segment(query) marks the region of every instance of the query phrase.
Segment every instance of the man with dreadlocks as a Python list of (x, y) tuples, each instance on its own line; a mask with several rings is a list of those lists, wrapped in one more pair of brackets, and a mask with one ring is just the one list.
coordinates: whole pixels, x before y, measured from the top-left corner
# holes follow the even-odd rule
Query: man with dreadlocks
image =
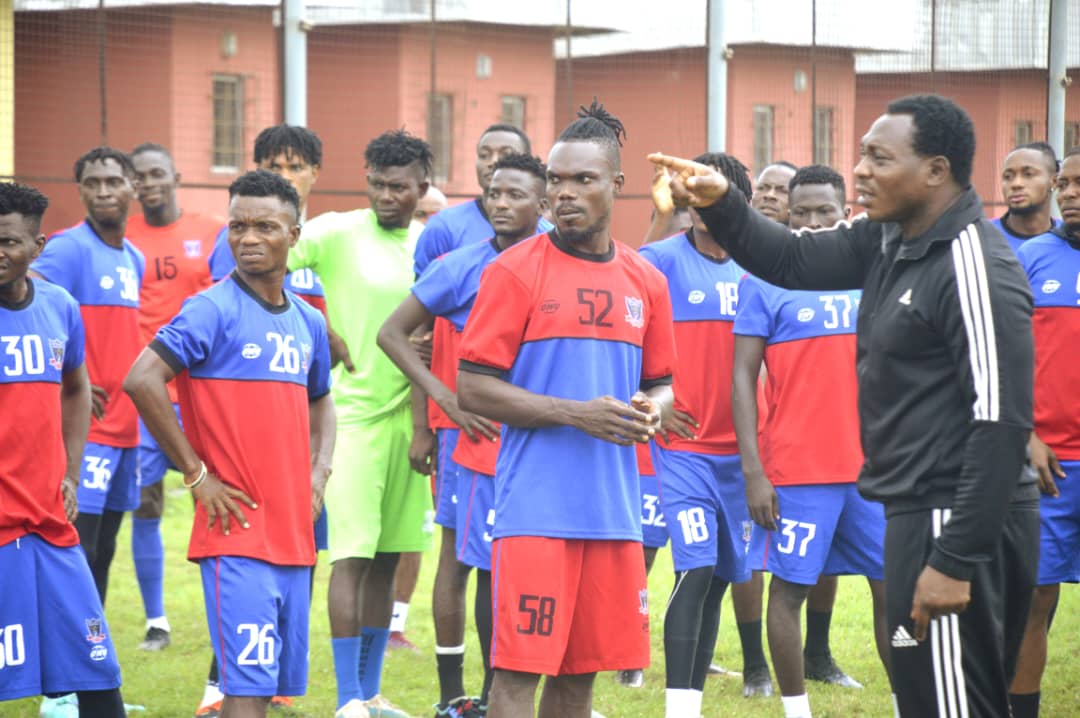
[(430, 502), (426, 479), (410, 471), (408, 451), (412, 432), (409, 379), (377, 348), (376, 335), (383, 322), (409, 293), (413, 282), (412, 257), (422, 225), (411, 220), (417, 203), (427, 190), (433, 156), (428, 144), (400, 129), (384, 133), (370, 142), (365, 151), (370, 209), (324, 214), (305, 224), (299, 241), (289, 254), (288, 269), (312, 268), (323, 281), (330, 324), (340, 331), (355, 369), (350, 372), (340, 365), (335, 369), (333, 390), (339, 418), (333, 480), (327, 485), (326, 504), (347, 508), (329, 511), (329, 548), (331, 571), (328, 600), (339, 708), (340, 718), (396, 717), (405, 715), (379, 695), (382, 664), (389, 635), (394, 575), (400, 553), (427, 550), (430, 540), (423, 527)]
[[(720, 601), (729, 583), (744, 583), (751, 577), (745, 556), (751, 527), (730, 407), (733, 333), (738, 284), (744, 272), (712, 238), (695, 210), (690, 209), (693, 226), (685, 232), (641, 248), (641, 254), (667, 277), (674, 317), (678, 359), (674, 389), (676, 405), (663, 424), (664, 444), (654, 447), (661, 507), (670, 533), (676, 579), (665, 618), (664, 631), (668, 718), (700, 715), (702, 694), (719, 627)], [(706, 153), (695, 159), (722, 172), (734, 184), (750, 192), (748, 169), (736, 158), (722, 153)]]
[(495, 523), (492, 561), (494, 606), (493, 665), (496, 669), (489, 713), (504, 718), (531, 717), (539, 676), (548, 675), (538, 713), (547, 718), (589, 718), (596, 672), (640, 668), (648, 663), (648, 605), (642, 546), (639, 482), (633, 445), (653, 437), (673, 403), (671, 384), (675, 361), (670, 301), (662, 275), (627, 246), (615, 242), (610, 233), (612, 205), (623, 185), (619, 148), (625, 132), (620, 122), (595, 102), (562, 132), (548, 157), (547, 194), (556, 221), (554, 230), (506, 250), (487, 267), (462, 341), (458, 382), (459, 406), (505, 423), (495, 474)]

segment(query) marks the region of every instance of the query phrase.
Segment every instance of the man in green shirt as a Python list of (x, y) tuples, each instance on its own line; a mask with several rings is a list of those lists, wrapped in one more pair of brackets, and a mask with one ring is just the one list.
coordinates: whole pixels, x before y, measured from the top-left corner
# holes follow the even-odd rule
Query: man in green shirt
[(412, 220), (416, 205), (427, 190), (433, 155), (427, 143), (400, 130), (386, 132), (370, 142), (365, 151), (370, 209), (326, 213), (306, 223), (287, 263), (290, 271), (310, 267), (323, 281), (330, 324), (345, 342), (350, 360), (338, 365), (333, 376), (333, 397), (338, 410), (337, 450), (324, 501), (334, 509), (329, 512), (329, 554), (332, 567), (329, 588), (329, 614), (338, 691), (338, 718), (405, 717), (378, 693), (391, 616), (393, 579), (400, 552), (426, 551), (431, 541), (423, 526), (432, 506), (428, 480), (410, 470), (408, 453), (412, 431), (409, 381), (375, 344), (381, 324), (410, 292), (413, 283), (412, 256), (422, 225)]

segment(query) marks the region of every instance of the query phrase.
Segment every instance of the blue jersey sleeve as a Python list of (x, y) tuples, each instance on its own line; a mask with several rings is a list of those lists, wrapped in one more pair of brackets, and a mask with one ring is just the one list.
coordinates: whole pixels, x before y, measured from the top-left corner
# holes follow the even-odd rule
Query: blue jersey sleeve
[[(167, 363), (177, 372), (196, 366), (205, 361), (212, 351), (221, 321), (220, 311), (212, 301), (199, 294), (186, 300), (177, 316), (159, 330), (152, 345)], [(165, 349), (172, 359), (161, 352), (161, 348)]]
[(85, 362), (85, 327), (77, 303), (70, 301), (66, 301), (68, 332), (63, 364), (63, 372), (66, 373), (76, 369)]
[(57, 235), (47, 242), (41, 254), (31, 265), (32, 269), (50, 282), (62, 287), (77, 298), (80, 293), (81, 276), (85, 268), (78, 243), (71, 237), (64, 235)]
[(739, 285), (735, 319), (733, 329), (733, 333), (737, 335), (752, 336), (768, 338), (773, 334), (775, 318), (763, 283), (759, 280), (750, 276), (745, 276), (741, 281)]
[(413, 287), (412, 292), (420, 302), (432, 315), (444, 317), (460, 308), (460, 298), (457, 293), (460, 283), (459, 278), (454, 277), (450, 267), (447, 262), (436, 260), (430, 264)]
[(450, 230), (445, 221), (437, 214), (430, 218), (418, 239), (414, 253), (414, 272), (417, 277), (421, 277), (434, 260), (446, 253), (452, 246), (453, 241)]
[(667, 276), (668, 272), (665, 272), (661, 255), (652, 245), (645, 245), (639, 249), (639, 254), (651, 264)]
[(314, 339), (310, 369), (308, 375), (308, 392), (309, 400), (314, 401), (329, 393), (331, 386), (331, 363), (326, 323), (321, 314), (311, 313), (308, 318), (309, 325)]
[(215, 282), (219, 281), (231, 272), (235, 267), (235, 261), (228, 243), (228, 227), (224, 226), (219, 232), (209, 259), (209, 264), (212, 280)]

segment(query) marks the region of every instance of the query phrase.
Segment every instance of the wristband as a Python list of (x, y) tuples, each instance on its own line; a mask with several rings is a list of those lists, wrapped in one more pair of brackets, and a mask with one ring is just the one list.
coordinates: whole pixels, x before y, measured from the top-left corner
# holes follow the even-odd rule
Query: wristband
[(207, 468), (204, 462), (200, 462), (201, 464), (199, 473), (195, 480), (190, 483), (186, 481), (186, 476), (182, 478), (182, 483), (185, 488), (190, 490), (195, 488), (205, 481), (208, 473)]

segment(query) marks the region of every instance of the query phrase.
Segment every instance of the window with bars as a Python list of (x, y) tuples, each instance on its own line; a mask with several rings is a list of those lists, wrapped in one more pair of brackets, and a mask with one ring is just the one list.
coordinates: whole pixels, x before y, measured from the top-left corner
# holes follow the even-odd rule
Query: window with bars
[(238, 75), (214, 75), (212, 83), (213, 124), (212, 143), (212, 170), (223, 172), (238, 172), (243, 165), (244, 115), (244, 88), (243, 77)]
[(1064, 151), (1067, 152), (1080, 144), (1080, 122), (1066, 122), (1064, 130)]
[(754, 105), (752, 111), (753, 133), (753, 152), (754, 174), (758, 174), (773, 161), (774, 127), (774, 107), (770, 105)]
[(452, 124), (453, 102), (452, 95), (446, 94), (429, 94), (427, 138), (434, 155), (431, 180), (437, 184), (444, 184), (450, 180), (452, 163)]
[(1014, 147), (1032, 142), (1033, 132), (1033, 123), (1029, 120), (1017, 120), (1014, 124)]
[(509, 124), (519, 128), (525, 131), (526, 107), (526, 98), (521, 96), (503, 96), (502, 101), (501, 122), (505, 124)]
[(815, 118), (814, 129), (815, 133), (814, 144), (814, 163), (831, 167), (834, 160), (834, 111), (832, 107), (819, 107), (814, 108)]

